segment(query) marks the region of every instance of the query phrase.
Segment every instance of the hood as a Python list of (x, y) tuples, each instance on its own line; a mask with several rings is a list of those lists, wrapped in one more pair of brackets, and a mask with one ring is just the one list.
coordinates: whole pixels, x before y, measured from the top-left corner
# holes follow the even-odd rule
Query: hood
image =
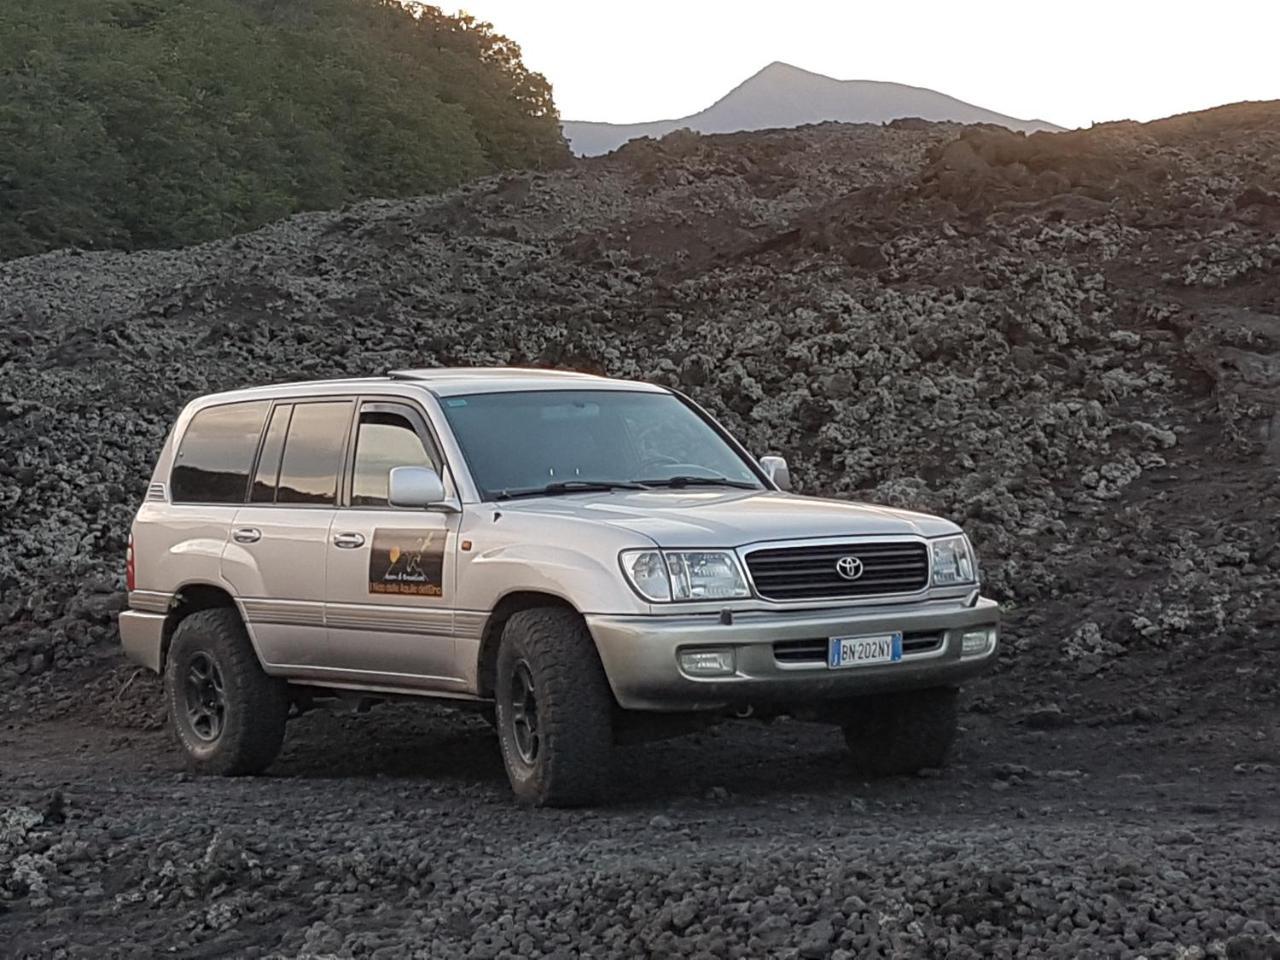
[(880, 535), (915, 535), (934, 537), (961, 532), (954, 523), (926, 514), (856, 502), (801, 496), (784, 492), (699, 489), (693, 490), (615, 491), (605, 493), (577, 494), (504, 503), (501, 511), (566, 517), (597, 522), (643, 535), (664, 547), (738, 547), (763, 541)]

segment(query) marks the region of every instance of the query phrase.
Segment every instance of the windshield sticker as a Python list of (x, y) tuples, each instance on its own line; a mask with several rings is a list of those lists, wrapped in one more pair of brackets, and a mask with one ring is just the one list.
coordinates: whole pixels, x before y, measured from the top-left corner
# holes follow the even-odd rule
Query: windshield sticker
[(369, 569), (369, 592), (376, 594), (394, 594), (439, 597), (443, 594), (444, 549), (447, 536), (447, 531), (432, 531), (389, 529), (374, 530)]

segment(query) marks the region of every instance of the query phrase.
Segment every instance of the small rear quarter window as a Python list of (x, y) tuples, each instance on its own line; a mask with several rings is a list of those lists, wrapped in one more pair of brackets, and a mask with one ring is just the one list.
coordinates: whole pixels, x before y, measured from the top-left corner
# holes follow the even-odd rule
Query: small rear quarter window
[(250, 491), (250, 501), (254, 503), (274, 503), (285, 438), (293, 408), (290, 403), (276, 406), (266, 433), (258, 460), (257, 472)]
[(196, 413), (181, 440), (170, 477), (171, 496), (174, 503), (213, 503), (240, 504), (246, 501), (250, 473), (264, 424), (271, 405), (269, 401), (255, 401), (208, 407)]

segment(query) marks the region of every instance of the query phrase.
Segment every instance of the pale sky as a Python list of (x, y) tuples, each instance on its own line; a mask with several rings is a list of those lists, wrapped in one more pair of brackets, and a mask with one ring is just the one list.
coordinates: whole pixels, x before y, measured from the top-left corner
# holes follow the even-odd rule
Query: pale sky
[[(1194, 3), (1183, 0), (1067, 0), (881, 0), (876, 3), (738, 0), (470, 0), (460, 7), (521, 44), (526, 65), (549, 78), (563, 119), (634, 122), (682, 117), (702, 109), (774, 59), (840, 79), (884, 80), (926, 87), (1019, 119), (1040, 118), (1069, 127), (1116, 119), (1145, 120), (1246, 99), (1280, 99), (1280, 0), (1216, 0)], [(447, 11), (458, 10), (457, 0), (434, 0)]]

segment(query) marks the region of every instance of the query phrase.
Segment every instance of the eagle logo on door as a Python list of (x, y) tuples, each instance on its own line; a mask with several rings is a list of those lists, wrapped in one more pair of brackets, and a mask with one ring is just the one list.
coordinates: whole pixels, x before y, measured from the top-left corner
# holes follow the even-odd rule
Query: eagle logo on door
[(441, 597), (443, 592), (444, 550), (448, 532), (387, 529), (375, 529), (370, 557), (369, 593)]

